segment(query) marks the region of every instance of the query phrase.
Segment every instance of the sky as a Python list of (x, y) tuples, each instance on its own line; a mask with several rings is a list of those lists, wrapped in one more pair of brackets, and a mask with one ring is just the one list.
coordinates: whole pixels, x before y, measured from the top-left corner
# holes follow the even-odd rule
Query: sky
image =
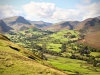
[(100, 0), (0, 0), (0, 19), (2, 19), (14, 16), (22, 16), (27, 19), (33, 21), (42, 21), (40, 20), (47, 22), (56, 23), (54, 22), (67, 21), (81, 21), (86, 19), (89, 18), (100, 16)]

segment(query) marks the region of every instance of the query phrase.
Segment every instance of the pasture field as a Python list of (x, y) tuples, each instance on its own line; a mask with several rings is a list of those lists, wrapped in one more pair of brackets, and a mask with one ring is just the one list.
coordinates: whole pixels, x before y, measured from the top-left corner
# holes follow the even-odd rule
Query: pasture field
[(70, 75), (99, 75), (100, 73), (100, 68), (96, 67), (94, 67), (90, 64), (89, 64), (85, 61), (74, 59), (60, 57), (48, 55), (46, 55), (48, 58), (48, 63), (49, 63), (58, 68), (59, 69), (60, 69), (65, 72), (69, 74)]

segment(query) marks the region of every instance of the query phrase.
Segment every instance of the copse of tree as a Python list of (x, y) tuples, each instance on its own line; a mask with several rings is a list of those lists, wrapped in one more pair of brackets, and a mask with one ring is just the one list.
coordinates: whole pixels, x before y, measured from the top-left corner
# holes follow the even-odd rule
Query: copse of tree
[(42, 50), (42, 48), (38, 45), (35, 43), (31, 43), (31, 46), (29, 46), (33, 49)]
[(9, 30), (9, 34), (12, 35), (17, 35), (17, 33), (10, 31)]
[(66, 51), (66, 43), (63, 43), (61, 47), (61, 53)]
[(43, 52), (39, 51), (38, 50), (37, 55), (42, 59), (47, 60), (47, 59), (43, 54)]
[(75, 54), (73, 54), (69, 57), (72, 59), (76, 59), (76, 58)]
[(90, 51), (86, 45), (81, 51), (80, 49), (80, 54), (82, 55), (86, 54), (90, 54)]
[(75, 35), (71, 35), (70, 38), (76, 38), (76, 36)]

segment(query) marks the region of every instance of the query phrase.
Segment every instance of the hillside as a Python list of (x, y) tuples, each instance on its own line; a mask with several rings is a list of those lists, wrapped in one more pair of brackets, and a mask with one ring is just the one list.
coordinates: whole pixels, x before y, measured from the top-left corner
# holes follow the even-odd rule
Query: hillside
[[(75, 25), (76, 26), (79, 22), (77, 21), (61, 21), (63, 22), (56, 23), (53, 25), (46, 28), (47, 30), (58, 31), (65, 29), (73, 29)], [(45, 28), (44, 27), (44, 29), (45, 29)]]
[(96, 32), (95, 32), (89, 35), (85, 36), (86, 37), (82, 40), (78, 42), (81, 43), (85, 45), (87, 45), (94, 48), (100, 49), (100, 31)]
[(6, 25), (4, 21), (2, 20), (0, 20), (0, 32), (2, 33), (3, 32), (7, 32), (11, 30), (12, 28)]
[(83, 45), (88, 45), (88, 46), (96, 48), (100, 48), (99, 43), (100, 45), (100, 39), (99, 41), (100, 35), (100, 20), (97, 18), (89, 18), (81, 22), (76, 26), (75, 30), (77, 30), (82, 34), (80, 35), (85, 35), (83, 40), (82, 40), (78, 42), (85, 44)]
[[(11, 17), (3, 19), (6, 24), (11, 27), (15, 30), (18, 31), (23, 29), (24, 30), (28, 29), (29, 28), (35, 27), (33, 26), (35, 25), (31, 25), (31, 23), (26, 20), (26, 19), (21, 16), (13, 16), (15, 17)], [(24, 29), (24, 28), (25, 28), (25, 29)]]
[(86, 32), (88, 33), (91, 32), (95, 32), (100, 30), (100, 20), (97, 18), (89, 18), (79, 23), (75, 28), (75, 30), (79, 30), (79, 31), (87, 33)]
[(36, 55), (31, 52), (32, 51), (26, 50), (23, 48), (9, 41), (9, 39), (1, 34), (0, 35), (0, 75), (41, 75), (39, 74), (44, 75), (67, 75), (62, 72), (55, 69), (51, 66), (50, 65), (46, 66), (47, 63), (41, 59)]

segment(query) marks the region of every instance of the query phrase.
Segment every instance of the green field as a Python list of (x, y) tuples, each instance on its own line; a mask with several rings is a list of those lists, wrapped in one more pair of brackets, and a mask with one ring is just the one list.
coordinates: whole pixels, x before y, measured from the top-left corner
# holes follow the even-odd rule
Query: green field
[(57, 51), (55, 52), (60, 52), (62, 50), (58, 47), (61, 47), (61, 44), (58, 44), (50, 43), (47, 45), (47, 49), (50, 50)]
[(96, 56), (100, 56), (100, 52), (91, 52), (91, 54), (89, 55)]
[[(64, 30), (57, 32), (44, 31), (36, 28), (32, 29), (30, 29), (25, 31), (21, 31), (16, 33), (12, 33), (15, 35), (10, 34), (12, 35), (6, 34), (6, 36), (7, 36), (14, 42), (24, 47), (26, 46), (27, 47), (31, 45), (31, 42), (38, 44), (39, 46), (43, 46), (41, 45), (46, 44), (47, 48), (46, 46), (47, 50), (49, 50), (59, 52), (61, 51), (61, 46), (62, 44), (60, 43), (64, 43), (72, 40), (77, 40), (79, 37), (78, 32), (73, 30)], [(71, 36), (76, 36), (73, 38), (71, 38)]]
[(92, 65), (88, 64), (87, 63), (87, 62), (80, 60), (75, 59), (65, 58), (53, 56), (47, 55), (48, 59), (48, 62), (52, 64), (54, 66), (69, 74), (78, 75), (99, 75), (100, 73), (100, 68), (93, 67)]

